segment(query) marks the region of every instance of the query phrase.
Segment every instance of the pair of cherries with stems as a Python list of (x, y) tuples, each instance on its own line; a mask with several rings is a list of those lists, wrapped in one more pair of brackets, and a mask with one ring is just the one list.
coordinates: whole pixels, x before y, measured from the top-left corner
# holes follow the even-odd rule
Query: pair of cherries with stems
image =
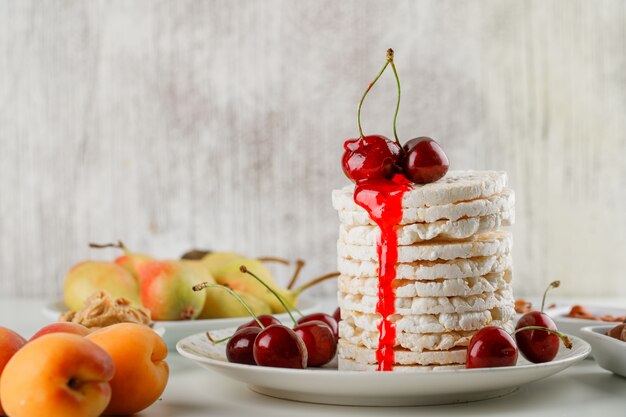
[[(225, 339), (213, 340), (208, 332), (207, 337), (214, 343), (219, 343), (228, 340), (226, 347), (226, 355), (229, 362), (251, 365), (303, 369), (307, 367), (319, 367), (325, 365), (333, 359), (336, 353), (338, 336), (338, 324), (334, 317), (324, 313), (304, 315), (295, 307), (288, 305), (287, 301), (255, 274), (248, 270), (245, 266), (241, 264), (240, 271), (250, 275), (266, 287), (281, 303), (289, 315), (294, 325), (293, 329), (282, 324), (278, 319), (271, 315), (256, 315), (239, 295), (230, 288), (216, 284), (205, 282), (192, 287), (194, 291), (199, 291), (205, 288), (222, 288), (239, 301), (254, 319), (239, 326), (233, 335)], [(290, 310), (296, 311), (302, 317), (298, 320), (295, 319)]]
[[(367, 87), (358, 105), (357, 120), (360, 137), (344, 141), (344, 153), (342, 159), (342, 165), (345, 175), (356, 184), (366, 180), (390, 179), (397, 174), (402, 174), (409, 180), (417, 184), (424, 184), (436, 181), (445, 175), (449, 166), (448, 158), (438, 143), (429, 137), (419, 137), (410, 140), (403, 145), (399, 141), (396, 127), (401, 95), (400, 81), (394, 61), (394, 53), (393, 49), (388, 49), (385, 64), (372, 82)], [(382, 135), (364, 135), (361, 123), (361, 109), (366, 96), (389, 65), (392, 68), (396, 82), (398, 94), (393, 123), (394, 142)]]
[(557, 355), (561, 340), (566, 348), (571, 349), (572, 343), (566, 335), (559, 333), (554, 322), (547, 314), (543, 312), (547, 293), (552, 288), (556, 288), (561, 285), (559, 281), (554, 281), (548, 287), (544, 293), (540, 311), (532, 311), (525, 314), (518, 320), (515, 331), (511, 335), (501, 328), (493, 326), (486, 327), (477, 332), (472, 338), (467, 350), (466, 368), (475, 368), (513, 366), (517, 363), (518, 351), (529, 361), (535, 363), (542, 363), (552, 361)]

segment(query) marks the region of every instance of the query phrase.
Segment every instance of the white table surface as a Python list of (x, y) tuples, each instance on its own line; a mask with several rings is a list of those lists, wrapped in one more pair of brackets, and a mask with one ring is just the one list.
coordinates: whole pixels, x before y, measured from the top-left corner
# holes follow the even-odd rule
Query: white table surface
[[(169, 383), (161, 399), (139, 415), (147, 417), (252, 416), (256, 417), (269, 416), (360, 416), (413, 416), (418, 415), (441, 416), (453, 415), (474, 416), (564, 416), (605, 417), (626, 415), (626, 378), (616, 376), (598, 367), (593, 360), (588, 359), (554, 376), (522, 387), (512, 394), (501, 398), (471, 403), (444, 406), (379, 408), (334, 406), (302, 403), (271, 398), (252, 392), (244, 385), (202, 368), (174, 353), (170, 353), (168, 360), (171, 369)], [(0, 326), (8, 327), (28, 338), (48, 321), (40, 312), (45, 300), (0, 298)], [(626, 306), (626, 300), (621, 299), (601, 300), (604, 305)], [(325, 302), (328, 311), (333, 309), (334, 301)], [(598, 300), (584, 300), (597, 303)]]

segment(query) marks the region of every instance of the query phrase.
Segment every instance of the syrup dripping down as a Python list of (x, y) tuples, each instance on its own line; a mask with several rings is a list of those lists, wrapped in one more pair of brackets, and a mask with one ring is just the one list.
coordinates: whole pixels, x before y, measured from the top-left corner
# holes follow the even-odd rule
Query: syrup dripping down
[(380, 232), (377, 243), (377, 252), (379, 264), (378, 275), (378, 299), (375, 311), (383, 317), (377, 328), (380, 334), (378, 348), (376, 352), (378, 371), (392, 371), (395, 360), (393, 348), (396, 340), (396, 333), (395, 324), (388, 318), (395, 313), (395, 291), (392, 284), (396, 276), (396, 264), (398, 257), (398, 249), (396, 229), (402, 218), (402, 198), (404, 193), (410, 189), (409, 182), (404, 176), (396, 175), (390, 180), (366, 180), (357, 184), (354, 195), (354, 202), (364, 208), (372, 220), (378, 225)]

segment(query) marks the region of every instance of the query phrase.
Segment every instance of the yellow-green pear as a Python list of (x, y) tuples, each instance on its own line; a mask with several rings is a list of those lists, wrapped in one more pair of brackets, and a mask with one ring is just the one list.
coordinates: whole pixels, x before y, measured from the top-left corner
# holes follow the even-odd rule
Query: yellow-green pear
[(242, 260), (247, 259), (243, 256), (239, 254), (232, 252), (211, 252), (203, 257), (201, 261), (207, 268), (212, 275), (215, 276), (216, 272), (222, 267), (227, 264), (238, 259)]
[[(242, 317), (248, 317), (249, 313), (237, 299), (221, 288), (213, 288), (209, 287), (204, 289), (206, 295), (205, 304), (203, 310), (198, 318), (201, 319), (225, 318)], [(244, 292), (240, 292), (236, 291), (237, 293), (256, 315), (271, 314), (272, 311), (269, 305), (258, 298)]]
[(124, 268), (114, 263), (109, 262), (91, 261), (84, 261), (74, 266), (66, 275), (64, 285), (64, 300), (68, 308), (73, 311), (76, 311), (83, 307), (84, 301), (94, 293), (101, 290), (105, 290), (114, 297), (124, 297), (128, 299), (134, 307), (140, 307), (140, 287), (136, 278)]
[(273, 313), (284, 312), (284, 308), (280, 302), (266, 287), (251, 276), (245, 273), (241, 272), (240, 268), (242, 264), (249, 270), (253, 272), (269, 286), (283, 295), (284, 290), (278, 286), (271, 272), (262, 262), (255, 259), (245, 258), (240, 257), (223, 265), (215, 270), (214, 277), (218, 284), (227, 286), (236, 291), (250, 294), (263, 301), (269, 305)]

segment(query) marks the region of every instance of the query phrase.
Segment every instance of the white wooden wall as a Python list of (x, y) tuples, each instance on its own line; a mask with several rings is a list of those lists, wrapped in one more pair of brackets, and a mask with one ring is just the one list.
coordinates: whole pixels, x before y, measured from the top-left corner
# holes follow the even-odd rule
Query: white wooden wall
[[(343, 140), (356, 135), (356, 105), (363, 89), (383, 63), (386, 48), (394, 47), (404, 92), (398, 130), (403, 139), (428, 134), (442, 143), (455, 169), (507, 169), (518, 196), (515, 257), (517, 294), (538, 293), (550, 279), (562, 279), (561, 295), (626, 295), (626, 1), (613, 1), (333, 1), (50, 1), (2, 0), (0, 10), (0, 295), (53, 295), (59, 293), (64, 272), (80, 259), (110, 257), (114, 253), (89, 251), (86, 242), (122, 239), (132, 248), (171, 258), (193, 246), (308, 259), (308, 277), (334, 269), (338, 220), (330, 205), (330, 190), (346, 183), (338, 163)], [(369, 96), (363, 115), (365, 132), (390, 134), (395, 91), (390, 72)]]

